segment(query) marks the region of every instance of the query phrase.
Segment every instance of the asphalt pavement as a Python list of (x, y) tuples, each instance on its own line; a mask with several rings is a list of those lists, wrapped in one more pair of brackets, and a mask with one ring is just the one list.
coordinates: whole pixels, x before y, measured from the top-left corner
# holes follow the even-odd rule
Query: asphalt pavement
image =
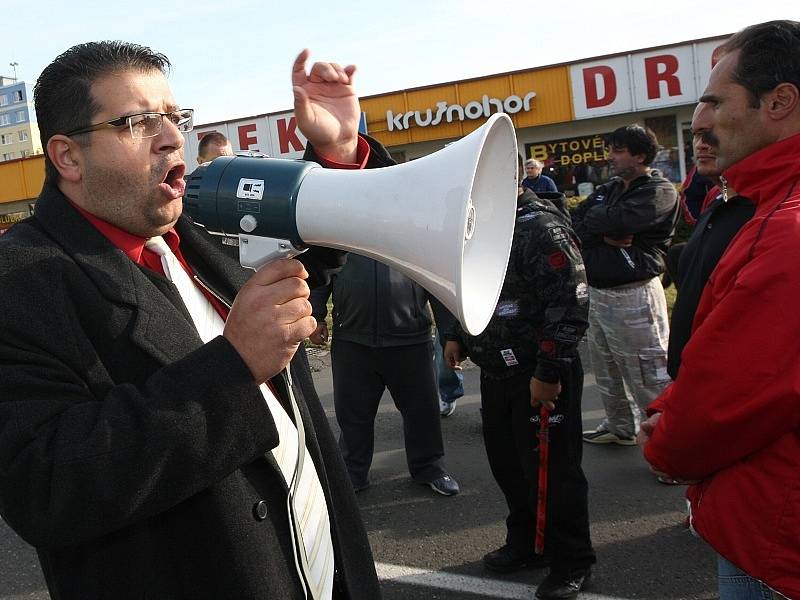
[[(384, 396), (376, 418), (375, 455), (370, 476), (371, 487), (357, 495), (372, 546), (385, 599), (471, 600), (481, 598), (516, 599), (533, 598), (533, 590), (547, 572), (530, 570), (503, 576), (485, 572), (480, 557), (504, 543), (505, 502), (489, 471), (481, 438), (477, 369), (468, 365), (464, 372), (466, 393), (451, 416), (443, 419), (447, 467), (461, 485), (462, 493), (453, 497), (443, 497), (409, 479), (405, 461), (401, 419), (388, 394)], [(684, 527), (685, 505), (682, 486), (663, 486), (649, 472), (638, 447), (584, 445), (584, 469), (589, 480), (591, 532), (598, 559), (590, 586), (582, 596), (585, 600), (620, 599), (716, 599), (715, 559), (712, 551)], [(0, 600), (41, 600), (49, 598), (34, 550), (21, 540), (0, 520)], [(336, 431), (328, 354), (314, 351), (310, 355), (317, 390)], [(592, 374), (587, 372), (583, 406), (585, 428), (594, 427), (603, 415)]]

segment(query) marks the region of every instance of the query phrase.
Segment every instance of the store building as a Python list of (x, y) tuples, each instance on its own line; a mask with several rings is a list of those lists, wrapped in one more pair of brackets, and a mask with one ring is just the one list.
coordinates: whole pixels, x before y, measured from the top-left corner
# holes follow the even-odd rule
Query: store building
[[(662, 147), (653, 165), (675, 184), (681, 182), (691, 164), (691, 134), (689, 128), (693, 110), (713, 68), (713, 51), (727, 39), (727, 35), (555, 65), (362, 97), (363, 129), (382, 142), (399, 162), (416, 159), (436, 151), (482, 125), (491, 113), (502, 111), (510, 115), (516, 127), (520, 152), (526, 158), (536, 158), (545, 163), (545, 171), (567, 195), (577, 193), (580, 183), (596, 184), (608, 178), (603, 136), (620, 126), (638, 122), (654, 130)], [(198, 140), (209, 131), (222, 131), (232, 142), (234, 149), (262, 152), (274, 157), (301, 157), (306, 140), (297, 129), (291, 110), (232, 121), (201, 125), (188, 135), (187, 162), (194, 165)]]
[[(521, 155), (544, 161), (547, 173), (567, 195), (584, 194), (595, 184), (608, 179), (603, 136), (620, 126), (638, 122), (655, 130), (662, 148), (653, 165), (677, 185), (691, 165), (691, 135), (689, 129), (693, 109), (703, 91), (713, 65), (713, 51), (727, 39), (727, 35), (571, 62), (363, 97), (361, 130), (380, 140), (400, 163), (432, 153), (481, 126), (489, 115), (500, 110), (510, 115), (515, 125)], [(196, 166), (198, 140), (209, 131), (221, 131), (231, 140), (234, 150), (255, 152), (282, 158), (300, 158), (307, 142), (297, 127), (292, 110), (197, 126), (186, 135), (186, 161), (189, 171)], [(0, 217), (0, 229), (4, 228), (4, 219), (21, 218), (40, 191), (44, 176), (41, 155), (0, 163), (0, 216), (14, 213), (14, 217)], [(12, 128), (19, 126), (17, 119), (33, 119), (27, 87), (23, 83), (0, 86), (0, 114), (13, 114)], [(6, 77), (0, 83), (12, 83)]]

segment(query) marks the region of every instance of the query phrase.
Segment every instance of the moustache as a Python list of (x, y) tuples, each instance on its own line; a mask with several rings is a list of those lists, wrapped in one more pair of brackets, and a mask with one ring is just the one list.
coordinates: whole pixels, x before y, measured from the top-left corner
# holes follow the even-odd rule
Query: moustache
[(713, 132), (709, 131), (704, 131), (701, 135), (701, 141), (705, 144), (714, 147), (719, 147), (719, 139)]

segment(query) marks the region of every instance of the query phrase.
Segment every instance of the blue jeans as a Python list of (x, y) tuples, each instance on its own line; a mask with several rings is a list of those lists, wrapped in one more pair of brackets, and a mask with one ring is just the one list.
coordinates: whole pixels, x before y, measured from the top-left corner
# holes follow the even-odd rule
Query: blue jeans
[(434, 344), (434, 356), (439, 394), (440, 399), (445, 402), (451, 403), (464, 395), (463, 380), (463, 376), (462, 372), (453, 370), (445, 363), (438, 328), (436, 331), (436, 340)]
[(785, 598), (779, 594), (773, 591), (767, 586), (744, 572), (718, 554), (718, 581), (720, 600), (769, 600)]

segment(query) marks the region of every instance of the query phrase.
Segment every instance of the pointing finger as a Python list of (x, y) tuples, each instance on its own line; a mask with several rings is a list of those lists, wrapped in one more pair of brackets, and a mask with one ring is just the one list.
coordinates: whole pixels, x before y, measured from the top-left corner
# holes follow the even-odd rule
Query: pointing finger
[(305, 68), (307, 60), (311, 52), (306, 48), (301, 51), (296, 58), (293, 64), (292, 71), (292, 82), (293, 86), (301, 85), (306, 82), (307, 78)]

